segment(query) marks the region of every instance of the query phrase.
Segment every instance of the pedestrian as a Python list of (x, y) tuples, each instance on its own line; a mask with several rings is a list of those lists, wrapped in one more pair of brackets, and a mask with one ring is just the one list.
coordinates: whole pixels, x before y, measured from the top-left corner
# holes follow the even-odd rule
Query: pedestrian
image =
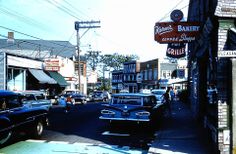
[(166, 108), (168, 111), (169, 115), (171, 115), (171, 100), (170, 91), (170, 87), (168, 87), (166, 91), (163, 95), (163, 96), (165, 103)]

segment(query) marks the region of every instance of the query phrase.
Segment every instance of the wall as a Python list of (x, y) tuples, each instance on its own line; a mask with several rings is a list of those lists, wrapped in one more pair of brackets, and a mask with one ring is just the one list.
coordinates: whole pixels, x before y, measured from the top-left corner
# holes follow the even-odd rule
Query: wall
[(6, 87), (6, 83), (5, 78), (6, 74), (5, 76), (6, 70), (5, 71), (6, 68), (6, 61), (5, 63), (6, 60), (5, 55), (7, 55), (3, 52), (0, 52), (0, 89), (5, 89)]

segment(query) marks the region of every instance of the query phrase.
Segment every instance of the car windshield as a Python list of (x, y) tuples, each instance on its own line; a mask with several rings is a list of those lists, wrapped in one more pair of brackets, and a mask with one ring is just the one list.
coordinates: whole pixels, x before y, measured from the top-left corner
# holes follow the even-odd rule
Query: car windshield
[(164, 91), (152, 91), (153, 94), (158, 95), (162, 95), (166, 92)]
[(137, 105), (141, 105), (141, 97), (133, 96), (122, 96), (120, 97), (113, 97), (112, 100), (112, 104), (122, 104)]
[(45, 96), (42, 94), (38, 95), (36, 95), (36, 97), (38, 100), (43, 99), (45, 99)]
[(66, 91), (65, 94), (70, 95), (77, 93), (74, 91)]

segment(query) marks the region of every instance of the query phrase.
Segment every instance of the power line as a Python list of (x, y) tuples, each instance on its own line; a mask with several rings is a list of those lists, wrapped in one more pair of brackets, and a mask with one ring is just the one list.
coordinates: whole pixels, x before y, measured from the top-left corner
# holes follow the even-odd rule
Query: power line
[(66, 13), (71, 16), (79, 20), (82, 20), (80, 19), (72, 13), (71, 14), (71, 10), (64, 6), (60, 6), (60, 5), (57, 1), (53, 0), (52, 1), (48, 0), (46, 0), (47, 2), (56, 7), (65, 13)]
[[(22, 32), (20, 32), (16, 30), (14, 30), (10, 28), (5, 27), (0, 25), (0, 28), (6, 29), (20, 34), (33, 38), (39, 40), (44, 41), (48, 41), (43, 39), (42, 39), (38, 37), (33, 36)], [(64, 47), (66, 46), (64, 45), (53, 42), (49, 42), (52, 44)], [(68, 48), (73, 48), (74, 50), (74, 47), (70, 47)]]
[(64, 2), (72, 8), (77, 11), (89, 18), (92, 18), (90, 17), (85, 13), (81, 11), (76, 8), (70, 3), (66, 0), (63, 0), (63, 2)]
[[(158, 22), (162, 21), (164, 19), (168, 16), (169, 16), (170, 13), (176, 8), (177, 8), (178, 5), (184, 1), (182, 0), (174, 6), (169, 12), (164, 15), (165, 16), (161, 18)], [(188, 6), (188, 5), (187, 4), (187, 6)]]
[(43, 24), (29, 17), (25, 16), (24, 15), (20, 13), (10, 9), (6, 7), (1, 6), (0, 8), (0, 12), (1, 12), (20, 21), (35, 27), (41, 29), (46, 30), (45, 26), (43, 26)]
[[(15, 40), (16, 43), (14, 44), (8, 45), (10, 46), (1, 47), (0, 49), (8, 48), (14, 46), (18, 46), (23, 43), (29, 44), (33, 46), (36, 46), (38, 48), (44, 47), (48, 49), (49, 52), (53, 47), (52, 46), (48, 46), (32, 42), (25, 40)], [(59, 55), (59, 53), (61, 53), (65, 48), (69, 48), (69, 47), (64, 45), (64, 49), (63, 47), (62, 50), (61, 50), (56, 54)], [(1, 37), (8, 38), (7, 36), (0, 34)], [(45, 54), (44, 58), (46, 56)], [(41, 58), (43, 58), (42, 56)]]

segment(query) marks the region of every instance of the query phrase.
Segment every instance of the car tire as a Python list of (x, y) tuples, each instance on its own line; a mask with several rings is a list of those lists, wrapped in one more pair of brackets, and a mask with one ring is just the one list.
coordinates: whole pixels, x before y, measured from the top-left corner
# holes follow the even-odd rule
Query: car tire
[(11, 131), (7, 131), (7, 132), (0, 133), (0, 145), (2, 145), (8, 142), (10, 139), (12, 135), (12, 129)]
[(42, 120), (39, 120), (35, 122), (32, 127), (31, 136), (34, 138), (40, 138), (41, 137), (44, 130), (44, 122), (43, 124)]

